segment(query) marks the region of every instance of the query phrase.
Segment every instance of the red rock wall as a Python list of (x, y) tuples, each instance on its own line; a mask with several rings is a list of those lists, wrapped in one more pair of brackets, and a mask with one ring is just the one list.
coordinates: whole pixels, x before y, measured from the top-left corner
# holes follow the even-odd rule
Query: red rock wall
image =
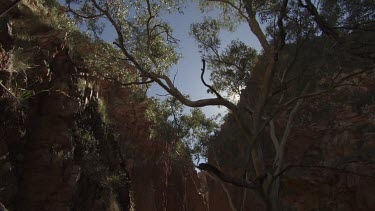
[(161, 140), (159, 137), (151, 138), (151, 129), (154, 127), (152, 122), (146, 118), (146, 110), (150, 102), (146, 99), (140, 100), (133, 100), (128, 96), (132, 93), (130, 88), (123, 88), (107, 82), (103, 82), (100, 94), (104, 100), (108, 110), (109, 118), (119, 136), (122, 151), (126, 156), (128, 169), (132, 180), (130, 188), (133, 207), (138, 211), (158, 210), (162, 211), (177, 210), (202, 211), (207, 209), (204, 199), (199, 192), (200, 187), (200, 183), (191, 161), (187, 161), (179, 158), (172, 159), (174, 146), (172, 140)]
[[(22, 89), (33, 91), (32, 97), (23, 100), (22, 105), (0, 87), (0, 119), (5, 121), (0, 129), (0, 201), (10, 210), (133, 210), (141, 211), (163, 210), (181, 210), (202, 211), (207, 209), (204, 199), (200, 193), (200, 183), (191, 161), (172, 157), (174, 146), (170, 140), (151, 138), (150, 129), (154, 126), (146, 117), (145, 113), (150, 102), (146, 98), (142, 100), (134, 87), (122, 88), (111, 82), (97, 80), (88, 82), (95, 84), (95, 88), (87, 88), (77, 87), (78, 76), (89, 72), (81, 60), (77, 61), (72, 55), (64, 38), (65, 32), (55, 30), (46, 24), (38, 22), (41, 18), (33, 12), (38, 3), (32, 1), (33, 5), (21, 4), (20, 9), (10, 13), (12, 20), (12, 34), (5, 33), (1, 35), (0, 61), (3, 84), (14, 88), (15, 80)], [(22, 48), (25, 43), (31, 50), (29, 54), (33, 67), (25, 70), (26, 78), (16, 78), (9, 71), (8, 59), (11, 54), (9, 46), (13, 38)], [(14, 35), (22, 34), (32, 35), (35, 40), (23, 42)], [(120, 181), (114, 181), (118, 170), (127, 175)], [(96, 91), (104, 104), (98, 105)]]
[[(74, 116), (79, 107), (74, 80), (72, 76), (77, 70), (70, 59), (67, 49), (55, 45), (55, 43), (51, 43), (38, 51), (30, 47), (33, 54), (32, 62), (37, 68), (31, 68), (23, 73), (28, 75), (23, 82), (16, 82), (19, 87), (25, 86), (32, 96), (22, 98), (20, 93), (12, 93), (21, 89), (11, 90), (7, 93), (2, 92), (2, 97), (7, 97), (13, 103), (3, 104), (4, 108), (19, 115), (23, 122), (10, 118), (6, 120), (13, 126), (4, 128), (4, 135), (1, 140), (1, 145), (5, 146), (11, 162), (9, 168), (15, 177), (9, 181), (17, 180), (12, 185), (17, 195), (11, 194), (1, 200), (6, 200), (5, 205), (9, 205), (13, 210), (68, 210), (71, 206), (72, 195), (78, 176), (77, 167), (73, 161), (73, 149), (71, 131), (74, 125)], [(16, 80), (19, 75), (8, 73), (10, 66), (2, 67), (2, 74), (9, 76), (8, 80), (12, 77)], [(21, 28), (13, 27), (13, 34), (22, 31), (27, 33), (27, 28)], [(5, 81), (6, 86), (11, 87), (11, 81)], [(19, 17), (15, 22), (24, 20), (25, 17)], [(13, 203), (16, 197), (18, 203)], [(17, 95), (18, 100), (13, 96)], [(62, 43), (62, 41), (53, 40)]]
[[(356, 83), (361, 82), (359, 86), (345, 86), (315, 98), (305, 100), (296, 116), (295, 121), (287, 142), (286, 157), (286, 164), (296, 164), (298, 165), (289, 169), (282, 175), (280, 196), (283, 210), (354, 210), (375, 210), (375, 120), (375, 79), (373, 69), (366, 74), (359, 75), (352, 80)], [(218, 167), (225, 173), (237, 178), (243, 178), (244, 167), (248, 168), (249, 175), (255, 180), (251, 165), (246, 163), (247, 157), (246, 150), (248, 146), (235, 121), (230, 116), (227, 122), (222, 126), (222, 130), (210, 149), (209, 162)], [(229, 204), (229, 199), (221, 183), (207, 176), (209, 205), (210, 210), (220, 211), (233, 210), (265, 210), (263, 203), (259, 195), (250, 190), (246, 191), (246, 200), (243, 204), (244, 193), (243, 189), (226, 184), (233, 206)], [(263, 148), (267, 167), (272, 169), (274, 151), (268, 128), (259, 138)], [(345, 52), (339, 52), (337, 60), (346, 65), (344, 69), (349, 75), (363, 67), (368, 68), (366, 57), (355, 60), (343, 60)], [(256, 98), (257, 82), (250, 81), (248, 86), (241, 97), (240, 106)], [(283, 112), (275, 119), (276, 127), (276, 134), (280, 135), (284, 131), (287, 119)], [(321, 61), (328, 62), (333, 61), (332, 57), (322, 58), (320, 54)], [(374, 53), (374, 48), (368, 50)], [(315, 64), (307, 63), (310, 67)], [(232, 131), (238, 131), (235, 135)]]

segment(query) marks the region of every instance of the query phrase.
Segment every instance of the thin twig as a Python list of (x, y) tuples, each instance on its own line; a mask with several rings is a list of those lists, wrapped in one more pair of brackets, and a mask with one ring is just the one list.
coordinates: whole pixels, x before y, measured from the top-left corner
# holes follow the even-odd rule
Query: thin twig
[(205, 59), (202, 59), (202, 62), (203, 66), (201, 70), (202, 71), (201, 74), (201, 80), (204, 85), (209, 88), (209, 90), (213, 92), (219, 99), (223, 97), (211, 86), (206, 83), (204, 79), (205, 67), (206, 67), (205, 64)]
[(9, 88), (5, 87), (0, 81), (0, 85), (5, 91), (6, 89), (6, 93), (7, 91), (20, 105), (20, 100), (9, 90), (7, 89)]
[(375, 175), (363, 174), (356, 172), (347, 170), (334, 167), (318, 165), (289, 165), (286, 167), (281, 171), (273, 177), (272, 182), (276, 180), (278, 177), (282, 176), (285, 172), (290, 170), (294, 168), (302, 168), (313, 169), (317, 169), (331, 171), (338, 173), (345, 174), (347, 174), (361, 177), (372, 178), (370, 179), (375, 179)]
[(0, 14), (0, 19), (2, 17), (11, 10), (19, 4), (22, 0), (18, 0), (14, 2), (10, 7)]
[(260, 188), (260, 184), (250, 181), (245, 181), (242, 179), (238, 179), (225, 174), (215, 167), (209, 164), (205, 163), (202, 163), (195, 167), (203, 171), (205, 171), (209, 172), (213, 174), (219, 178), (224, 182), (229, 183), (235, 186), (245, 188), (252, 189), (256, 189)]
[(178, 99), (181, 103), (187, 106), (194, 107), (201, 107), (211, 105), (221, 105), (226, 107), (233, 112), (237, 112), (237, 106), (227, 100), (223, 98), (210, 98), (198, 100), (193, 101), (185, 97), (173, 84), (170, 78), (164, 75), (149, 71), (142, 66), (133, 55), (129, 52), (125, 46), (125, 42), (121, 27), (111, 15), (110, 13), (99, 6), (96, 0), (91, 0), (95, 8), (104, 14), (115, 29), (118, 36), (118, 42), (113, 42), (122, 52), (133, 64), (145, 77), (148, 77), (153, 80), (167, 92)]
[(218, 2), (223, 3), (228, 5), (234, 9), (239, 13), (241, 17), (248, 21), (249, 21), (249, 17), (247, 17), (244, 13), (241, 8), (242, 4), (241, 6), (241, 0), (240, 2), (240, 6), (236, 6), (236, 5), (229, 1), (223, 0), (208, 0), (206, 1), (213, 2)]
[(100, 17), (104, 15), (103, 13), (92, 15), (88, 16), (81, 14), (77, 12), (71, 8), (71, 4), (69, 1), (68, 6), (68, 12), (70, 12), (77, 16), (78, 17), (86, 19), (95, 19)]

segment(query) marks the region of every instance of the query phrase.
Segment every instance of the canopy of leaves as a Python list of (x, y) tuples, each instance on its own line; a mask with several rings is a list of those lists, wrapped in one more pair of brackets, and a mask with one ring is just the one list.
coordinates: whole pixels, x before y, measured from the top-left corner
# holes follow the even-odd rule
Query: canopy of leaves
[(190, 154), (198, 159), (199, 157), (206, 156), (208, 142), (213, 134), (218, 130), (219, 126), (213, 118), (207, 118), (200, 108), (193, 109), (188, 112), (184, 111), (184, 106), (174, 98), (170, 97), (162, 101), (154, 99), (154, 102), (148, 112), (148, 115), (155, 124), (155, 128), (152, 129), (155, 136), (166, 140), (167, 141), (178, 144), (177, 142), (182, 141), (186, 147), (190, 149)]
[(331, 26), (340, 27), (357, 25), (359, 23), (365, 23), (373, 21), (375, 17), (374, 10), (375, 12), (375, 5), (373, 0), (345, 0), (331, 1), (326, 0), (321, 2), (321, 4), (317, 6), (320, 9), (321, 13)]
[[(196, 23), (191, 25), (191, 34), (196, 40), (203, 54), (203, 58), (208, 62), (211, 73), (211, 79), (213, 82), (213, 88), (218, 91), (225, 92), (230, 96), (235, 94), (239, 95), (241, 91), (245, 87), (255, 63), (256, 62), (257, 54), (256, 50), (248, 46), (240, 40), (233, 40), (225, 49), (221, 51), (221, 41), (218, 34), (223, 26), (218, 20), (207, 18), (201, 23)], [(208, 90), (209, 93), (212, 90)]]
[(256, 50), (249, 47), (244, 43), (237, 40), (235, 40), (230, 43), (225, 50), (221, 53), (219, 58), (215, 58), (214, 56), (208, 57), (210, 62), (211, 76), (211, 80), (213, 81), (215, 90), (224, 91), (228, 93), (241, 94), (241, 89), (245, 88), (247, 82), (250, 76), (252, 70), (256, 62), (257, 54)]
[[(74, 17), (83, 23), (94, 38), (101, 39), (100, 35), (103, 31), (105, 25), (116, 24), (115, 31), (121, 36), (114, 42), (116, 45), (123, 44), (127, 47), (128, 51), (143, 67), (149, 71), (160, 73), (165, 73), (169, 71), (170, 67), (176, 63), (179, 57), (175, 50), (177, 44), (177, 40), (171, 36), (173, 31), (169, 24), (162, 20), (162, 15), (178, 9), (179, 1), (172, 1), (168, 0), (156, 1), (145, 0), (141, 1), (95, 0), (87, 0), (83, 1), (71, 0), (66, 0)], [(110, 19), (106, 16), (109, 15)]]
[[(211, 0), (202, 2), (203, 7), (218, 8), (222, 10), (218, 19), (206, 18), (202, 22), (191, 25), (191, 35), (196, 39), (204, 60), (208, 62), (214, 89), (229, 94), (239, 94), (248, 82), (256, 63), (264, 63), (258, 66), (266, 75), (267, 79), (259, 81), (259, 93), (254, 93), (254, 101), (258, 104), (255, 119), (261, 122), (267, 109), (262, 109), (274, 101), (275, 109), (269, 109), (276, 112), (281, 104), (288, 106), (293, 104), (301, 95), (301, 91), (293, 93), (288, 90), (292, 84), (302, 84), (302, 91), (306, 86), (305, 81), (300, 79), (314, 78), (317, 83), (323, 78), (324, 68), (315, 65), (300, 71), (290, 71), (303, 54), (299, 53), (301, 49), (314, 43), (320, 43), (325, 45), (323, 49), (330, 51), (338, 40), (348, 35), (355, 29), (359, 29), (373, 21), (373, 6), (370, 1), (357, 1), (343, 0), (333, 1), (324, 0), (313, 2), (309, 0), (288, 1), (270, 0), (238, 1), (229, 0)], [(200, 107), (208, 105), (225, 105), (236, 113), (236, 107), (216, 93), (217, 98), (201, 100), (194, 102), (188, 101), (186, 97), (181, 94), (166, 75), (168, 71), (177, 61), (179, 56), (176, 52), (177, 40), (173, 38), (172, 29), (161, 17), (167, 12), (179, 11), (181, 1), (153, 0), (132, 1), (108, 0), (86, 0), (84, 1), (68, 1), (68, 3), (77, 3), (73, 13), (78, 20), (86, 20), (87, 27), (91, 30), (94, 38), (99, 39), (103, 24), (110, 24), (114, 27), (118, 37), (113, 44), (122, 55), (121, 59), (134, 65), (142, 75), (155, 81), (169, 93), (185, 104), (194, 107)], [(207, 134), (211, 133), (212, 125), (206, 123), (199, 110), (193, 110), (191, 116), (183, 114), (182, 108), (174, 98), (157, 109), (156, 122), (163, 126), (160, 131), (177, 131), (177, 138), (196, 140), (205, 140)], [(243, 21), (247, 22), (251, 30), (257, 37), (263, 48), (262, 55), (258, 56), (254, 49), (240, 41), (232, 41), (226, 48), (222, 49), (220, 37), (220, 29), (226, 29), (233, 30), (237, 24)], [(317, 88), (330, 88), (335, 83), (330, 83), (326, 87), (322, 86)], [(308, 54), (309, 61), (315, 61), (312, 54)], [(335, 38), (330, 40), (326, 36)], [(258, 62), (263, 57), (263, 62)], [(250, 114), (254, 108), (250, 108)], [(339, 71), (337, 75), (343, 73)]]

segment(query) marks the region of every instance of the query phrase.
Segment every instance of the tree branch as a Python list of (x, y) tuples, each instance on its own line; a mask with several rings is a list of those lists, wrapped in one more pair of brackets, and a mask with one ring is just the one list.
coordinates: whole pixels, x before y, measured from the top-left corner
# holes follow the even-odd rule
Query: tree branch
[(303, 5), (302, 0), (297, 0), (299, 1), (299, 5), (307, 10), (313, 17), (315, 21), (321, 30), (327, 35), (333, 38), (334, 40), (339, 41), (341, 39), (339, 35), (328, 23), (319, 13), (317, 9), (314, 5), (310, 0), (305, 0), (306, 4), (304, 4)]
[(0, 82), (0, 86), (8, 93), (14, 98), (17, 102), (18, 103), (20, 104), (20, 100), (9, 90), (8, 89), (7, 87), (3, 85), (1, 81)]
[(225, 0), (206, 0), (209, 2), (218, 2), (223, 3), (228, 5), (234, 9), (239, 13), (241, 17), (248, 21), (249, 21), (249, 18), (245, 15), (241, 9), (241, 6), (239, 6), (239, 7), (232, 3), (232, 2)]
[(147, 20), (146, 28), (147, 32), (147, 43), (148, 49), (151, 45), (150, 44), (151, 40), (150, 42), (151, 35), (150, 24), (152, 20), (155, 16), (153, 15), (152, 14), (150, 1), (148, 0), (146, 0), (147, 6), (148, 16), (149, 16)]
[(323, 170), (332, 171), (337, 173), (346, 174), (373, 179), (375, 180), (375, 175), (363, 174), (356, 172), (347, 170), (334, 167), (319, 165), (289, 165), (286, 167), (281, 171), (273, 177), (272, 182), (274, 182), (277, 178), (281, 176), (286, 172), (294, 168), (301, 168), (314, 169), (318, 169)]
[(283, 0), (281, 7), (279, 16), (278, 17), (277, 23), (279, 30), (279, 34), (277, 44), (278, 51), (279, 51), (283, 48), (285, 44), (285, 40), (286, 34), (283, 22), (283, 20), (286, 16), (288, 3), (288, 0)]
[(201, 74), (201, 80), (204, 85), (209, 88), (209, 90), (213, 92), (217, 97), (218, 98), (222, 98), (222, 96), (211, 86), (206, 83), (204, 79), (205, 67), (206, 67), (205, 64), (205, 59), (202, 59), (202, 64), (203, 66), (201, 70), (202, 71)]
[(88, 16), (81, 14), (77, 12), (71, 8), (71, 2), (68, 2), (68, 12), (70, 12), (77, 16), (78, 17), (86, 19), (95, 19), (100, 17), (103, 16), (103, 13), (92, 15)]
[(19, 4), (22, 0), (18, 0), (14, 2), (13, 2), (11, 6), (4, 11), (2, 13), (1, 11), (0, 18), (2, 17), (11, 10)]
[(91, 0), (96, 8), (105, 15), (114, 28), (117, 34), (118, 38), (118, 42), (113, 42), (133, 64), (144, 76), (149, 78), (159, 84), (163, 89), (176, 98), (183, 104), (190, 107), (202, 107), (212, 105), (221, 105), (226, 107), (233, 112), (237, 112), (237, 106), (229, 101), (223, 98), (211, 98), (193, 101), (187, 98), (176, 88), (172, 82), (167, 76), (159, 74), (149, 71), (142, 67), (142, 65), (138, 63), (136, 59), (128, 52), (125, 46), (124, 37), (121, 28), (108, 12), (102, 8), (97, 4), (96, 0)]
[[(275, 165), (277, 166), (276, 173), (280, 172), (284, 162), (284, 158), (286, 143), (288, 139), (289, 134), (293, 124), (294, 117), (298, 109), (301, 104), (303, 99), (299, 99), (292, 109), (292, 110), (289, 115), (285, 130), (284, 131), (282, 138), (279, 144), (279, 147), (277, 148), (275, 157), (274, 164)], [(304, 88), (305, 92), (308, 88), (309, 86), (309, 84)]]
[(248, 15), (248, 24), (251, 30), (257, 38), (259, 41), (266, 54), (271, 52), (270, 51), (272, 50), (270, 45), (257, 20), (256, 19), (256, 13), (253, 9), (252, 2), (250, 1), (244, 1), (244, 5), (246, 10), (246, 12)]
[(256, 184), (256, 183), (239, 179), (226, 175), (218, 169), (215, 167), (209, 164), (205, 163), (202, 163), (195, 167), (203, 171), (206, 171), (211, 173), (218, 177), (221, 180), (227, 183), (229, 183), (235, 186), (245, 188), (252, 189), (256, 189), (260, 188), (260, 184)]
[(137, 81), (129, 82), (125, 83), (121, 82), (114, 78), (105, 76), (103, 74), (99, 73), (97, 74), (99, 75), (104, 78), (104, 79), (109, 80), (121, 85), (122, 86), (139, 85), (149, 84), (154, 82), (153, 80), (143, 81)]
[(276, 135), (274, 122), (273, 119), (271, 119), (269, 124), (270, 126), (270, 136), (274, 146), (276, 153), (279, 147), (279, 141)]
[(162, 31), (161, 31), (152, 36), (152, 39), (154, 39), (158, 36), (164, 33), (165, 33), (167, 41), (171, 42), (172, 43), (177, 44), (180, 40), (171, 35), (171, 34), (170, 30), (166, 27), (160, 24), (157, 24), (153, 26), (151, 30), (151, 33), (158, 28), (162, 28), (164, 30)]

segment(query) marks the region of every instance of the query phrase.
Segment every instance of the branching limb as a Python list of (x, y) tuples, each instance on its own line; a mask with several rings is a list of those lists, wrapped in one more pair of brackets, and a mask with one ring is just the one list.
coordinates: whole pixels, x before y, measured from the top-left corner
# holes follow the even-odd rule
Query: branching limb
[(97, 4), (96, 0), (91, 0), (96, 8), (106, 16), (109, 21), (114, 27), (118, 37), (118, 42), (113, 42), (122, 52), (133, 64), (142, 74), (145, 77), (147, 77), (154, 81), (170, 94), (179, 100), (183, 104), (190, 107), (202, 107), (210, 105), (221, 105), (226, 107), (233, 112), (237, 112), (237, 106), (229, 101), (223, 98), (212, 98), (204, 99), (193, 101), (187, 98), (176, 88), (171, 80), (167, 76), (146, 70), (137, 60), (136, 58), (132, 56), (125, 46), (125, 42), (123, 34), (121, 28), (117, 22), (113, 18), (110, 13), (102, 8)]
[(11, 4), (13, 5), (9, 5), (11, 6), (4, 11), (2, 13), (1, 11), (0, 18), (2, 17), (15, 7), (23, 0), (16, 0), (16, 1)]
[(282, 4), (281, 5), (281, 9), (278, 18), (277, 23), (279, 30), (279, 34), (277, 44), (278, 51), (280, 51), (285, 45), (285, 39), (286, 35), (285, 28), (283, 23), (283, 19), (286, 17), (287, 13), (288, 0), (283, 0)]
[(206, 83), (204, 79), (205, 67), (206, 67), (205, 63), (205, 59), (202, 59), (202, 64), (203, 66), (201, 70), (202, 71), (201, 74), (201, 80), (204, 85), (209, 88), (210, 91), (214, 93), (217, 97), (218, 98), (222, 98), (222, 96), (211, 86)]
[(270, 123), (270, 136), (274, 146), (276, 152), (278, 150), (279, 146), (279, 141), (276, 135), (274, 122), (273, 119), (271, 119), (269, 125)]
[(267, 40), (266, 36), (262, 30), (257, 20), (256, 19), (256, 13), (252, 5), (252, 1), (244, 1), (244, 6), (247, 14), (248, 20), (248, 24), (251, 30), (257, 38), (259, 41), (266, 54), (271, 52), (272, 49), (270, 44)]
[(126, 83), (121, 82), (115, 78), (105, 76), (105, 75), (98, 73), (99, 76), (107, 80), (108, 80), (112, 81), (122, 86), (139, 85), (141, 85), (150, 84), (154, 82), (153, 80), (139, 81), (128, 82)]
[[(223, 189), (226, 194), (229, 204), (232, 210), (233, 211), (237, 211), (237, 209), (235, 207), (233, 200), (233, 198), (226, 185), (226, 184), (217, 177), (211, 173), (207, 172), (204, 172), (211, 178), (219, 182), (221, 185)], [(217, 158), (217, 155), (215, 151), (214, 153), (214, 158), (216, 165), (220, 168), (221, 168)], [(243, 191), (246, 192), (247, 190), (245, 187)]]
[[(295, 105), (294, 105), (292, 110), (289, 115), (285, 130), (284, 131), (282, 138), (276, 151), (276, 153), (274, 163), (277, 167), (275, 173), (276, 171), (276, 174), (281, 171), (284, 161), (284, 157), (286, 145), (287, 139), (288, 141), (289, 134), (293, 124), (294, 117), (296, 113), (302, 102), (302, 99), (299, 99)], [(305, 91), (309, 86), (308, 84), (305, 88)]]
[(88, 16), (86, 15), (81, 14), (77, 12), (73, 9), (71, 7), (71, 2), (68, 2), (68, 12), (70, 12), (74, 14), (75, 16), (86, 19), (95, 19), (100, 17), (104, 15), (105, 14), (101, 13), (93, 15)]
[(274, 175), (272, 182), (274, 181), (284, 174), (288, 171), (294, 168), (314, 169), (318, 170), (322, 170), (331, 171), (336, 173), (352, 175), (355, 176), (368, 178), (373, 179), (375, 180), (375, 176), (373, 175), (368, 174), (364, 174), (356, 172), (343, 169), (334, 167), (319, 165), (288, 165), (281, 171), (278, 174)]
[(1, 80), (0, 82), (0, 86), (8, 93), (18, 102), (16, 103), (20, 103), (20, 101), (8, 88), (1, 83)]
[(305, 0), (305, 4), (301, 1), (303, 0), (297, 0), (299, 1), (299, 5), (304, 8), (310, 13), (321, 30), (327, 35), (331, 37), (335, 40), (338, 41), (341, 39), (338, 32), (335, 31), (328, 23), (319, 13), (317, 9), (311, 1), (312, 0)]
[(302, 95), (299, 96), (291, 99), (283, 104), (282, 107), (284, 108), (290, 105), (296, 101), (300, 99), (309, 98), (317, 96), (330, 92), (334, 89), (343, 85), (345, 81), (356, 76), (367, 72), (372, 71), (372, 69), (365, 69), (353, 73), (341, 78), (337, 81), (334, 81), (328, 88), (319, 90), (308, 94)]
[(240, 16), (246, 20), (249, 21), (249, 19), (242, 10), (241, 5), (239, 6), (237, 6), (231, 2), (226, 0), (206, 0), (209, 2), (218, 2), (223, 3), (228, 5), (237, 11)]
[(224, 181), (222, 181), (218, 178), (210, 173), (207, 172), (206, 175), (207, 175), (212, 179), (219, 182), (225, 193), (227, 197), (228, 201), (228, 203), (232, 211), (237, 211), (237, 210), (234, 205), (232, 198), (228, 189), (223, 182)]
[(158, 36), (162, 34), (165, 34), (167, 41), (172, 43), (177, 44), (180, 40), (176, 38), (173, 36), (172, 36), (171, 32), (167, 27), (160, 24), (158, 24), (154, 25), (151, 29), (151, 33), (157, 29), (157, 28), (161, 28), (162, 30), (162, 31), (155, 33), (152, 37), (151, 35), (151, 39), (155, 39)]
[(141, 85), (150, 84), (154, 82), (153, 80), (149, 80), (147, 81), (137, 81), (125, 83), (118, 83), (123, 86), (137, 85)]
[(195, 167), (203, 171), (205, 171), (209, 172), (213, 174), (223, 181), (227, 183), (229, 183), (235, 186), (244, 188), (253, 189), (258, 189), (260, 186), (261, 185), (254, 182), (246, 181), (239, 179), (226, 175), (218, 169), (215, 167), (209, 164), (205, 163), (202, 163)]
[(366, 29), (363, 27), (362, 26), (370, 25), (371, 24), (375, 23), (375, 20), (370, 20), (372, 21), (367, 21), (360, 23), (353, 23), (351, 24), (349, 23), (345, 25), (332, 27), (334, 28), (332, 29), (338, 29), (355, 30), (359, 30), (370, 31), (374, 31), (374, 28)]
[[(249, 15), (250, 19), (249, 25), (252, 31), (257, 37), (261, 44), (264, 49), (266, 58), (268, 58), (269, 61), (265, 69), (261, 87), (260, 86), (259, 100), (255, 108), (255, 113), (253, 120), (253, 127), (256, 135), (263, 128), (261, 125), (263, 113), (266, 106), (271, 89), (276, 70), (276, 65), (278, 61), (278, 57), (279, 53), (285, 45), (285, 40), (286, 34), (283, 23), (283, 19), (286, 17), (288, 2), (288, 0), (283, 0), (279, 13), (278, 19), (279, 35), (276, 43), (272, 47), (268, 42), (265, 35), (259, 26), (259, 24), (256, 19), (255, 13), (252, 7), (251, 2), (245, 1), (245, 7)], [(256, 145), (256, 137), (251, 145)]]
[(146, 26), (147, 34), (147, 46), (150, 47), (151, 38), (151, 34), (150, 25), (152, 20), (155, 16), (152, 13), (151, 5), (149, 0), (146, 0), (147, 6), (148, 16), (149, 16), (147, 20)]
[[(286, 16), (287, 10), (288, 0), (283, 0), (277, 22), (279, 29), (279, 34), (277, 42), (273, 48), (272, 46), (272, 52), (271, 50), (267, 52), (264, 48), (266, 56), (270, 59), (265, 70), (261, 91), (258, 104), (256, 110), (256, 114), (254, 120), (255, 129), (257, 126), (258, 128), (257, 124), (261, 119), (265, 107), (268, 101), (268, 97), (271, 90), (273, 80), (275, 75), (276, 67), (277, 62), (279, 53), (285, 45), (285, 40), (286, 34), (283, 23), (283, 20)], [(259, 40), (262, 38), (257, 36)], [(259, 26), (259, 22), (256, 22), (258, 25)]]

